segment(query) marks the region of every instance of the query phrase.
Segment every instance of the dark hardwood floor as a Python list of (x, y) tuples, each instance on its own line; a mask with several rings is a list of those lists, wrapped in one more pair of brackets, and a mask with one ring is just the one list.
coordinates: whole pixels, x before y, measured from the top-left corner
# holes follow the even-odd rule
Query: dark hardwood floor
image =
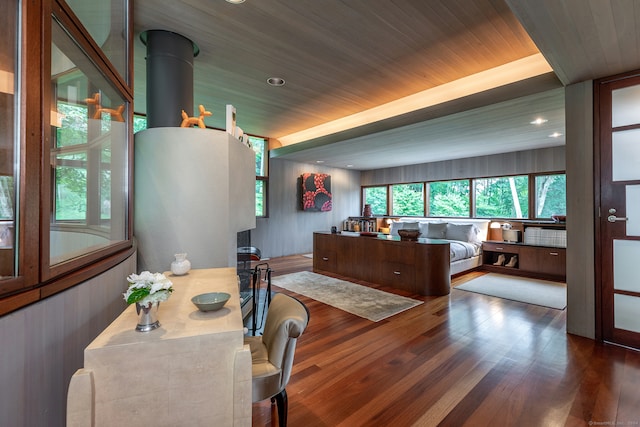
[[(566, 312), (453, 289), (450, 295), (442, 297), (423, 297), (367, 284), (391, 292), (423, 300), (424, 304), (376, 323), (274, 286), (272, 290), (294, 295), (306, 304), (311, 314), (309, 326), (298, 342), (293, 371), (287, 390), (289, 398), (289, 426), (531, 426), (640, 425), (640, 353), (569, 334), (565, 330)], [(268, 260), (274, 276), (312, 269), (312, 259), (298, 255)], [(272, 412), (268, 401), (253, 404), (253, 426), (271, 426)], [(473, 272), (453, 279), (453, 287), (483, 273)]]

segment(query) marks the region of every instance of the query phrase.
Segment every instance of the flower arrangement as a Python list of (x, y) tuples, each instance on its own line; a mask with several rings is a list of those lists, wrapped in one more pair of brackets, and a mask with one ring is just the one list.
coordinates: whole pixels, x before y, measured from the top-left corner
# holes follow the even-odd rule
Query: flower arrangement
[(145, 271), (140, 274), (131, 274), (127, 279), (129, 286), (127, 290), (123, 295), (127, 304), (137, 303), (141, 305), (145, 306), (151, 303), (166, 301), (173, 291), (172, 282), (160, 273), (152, 273)]

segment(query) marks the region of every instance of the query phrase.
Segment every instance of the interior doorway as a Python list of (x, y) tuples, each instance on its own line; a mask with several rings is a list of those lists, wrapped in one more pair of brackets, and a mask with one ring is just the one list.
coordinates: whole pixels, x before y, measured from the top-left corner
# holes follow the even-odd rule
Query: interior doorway
[(599, 207), (599, 215), (596, 226), (596, 315), (601, 338), (605, 341), (640, 349), (640, 275), (638, 269), (640, 258), (640, 73), (598, 81), (594, 87), (596, 111), (596, 201)]

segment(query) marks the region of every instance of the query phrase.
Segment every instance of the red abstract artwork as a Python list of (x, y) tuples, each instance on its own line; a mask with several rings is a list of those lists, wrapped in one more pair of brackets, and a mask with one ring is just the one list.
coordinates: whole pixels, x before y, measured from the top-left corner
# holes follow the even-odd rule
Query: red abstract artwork
[(301, 177), (302, 185), (302, 209), (306, 211), (323, 211), (321, 212), (331, 211), (332, 207), (331, 182), (331, 177), (327, 174), (303, 173)]

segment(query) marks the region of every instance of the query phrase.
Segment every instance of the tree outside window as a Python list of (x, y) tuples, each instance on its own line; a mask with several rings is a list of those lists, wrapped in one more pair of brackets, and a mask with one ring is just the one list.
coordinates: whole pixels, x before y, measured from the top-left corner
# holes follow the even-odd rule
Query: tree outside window
[(364, 204), (369, 204), (371, 207), (373, 215), (387, 215), (387, 186), (378, 186), (374, 187), (364, 187)]
[(469, 180), (456, 180), (454, 181), (447, 181), (433, 182), (429, 183), (429, 216), (456, 217), (469, 217), (470, 213)]
[(528, 218), (529, 211), (528, 202), (528, 176), (524, 175), (522, 176), (517, 176), (475, 179), (474, 182), (476, 202), (476, 217), (483, 218)]
[(424, 216), (424, 183), (412, 183), (410, 184), (396, 184), (391, 187), (392, 203), (392, 214), (400, 216)]
[(536, 205), (535, 218), (551, 218), (552, 215), (566, 215), (566, 174), (554, 174), (552, 175), (539, 175), (535, 177)]

